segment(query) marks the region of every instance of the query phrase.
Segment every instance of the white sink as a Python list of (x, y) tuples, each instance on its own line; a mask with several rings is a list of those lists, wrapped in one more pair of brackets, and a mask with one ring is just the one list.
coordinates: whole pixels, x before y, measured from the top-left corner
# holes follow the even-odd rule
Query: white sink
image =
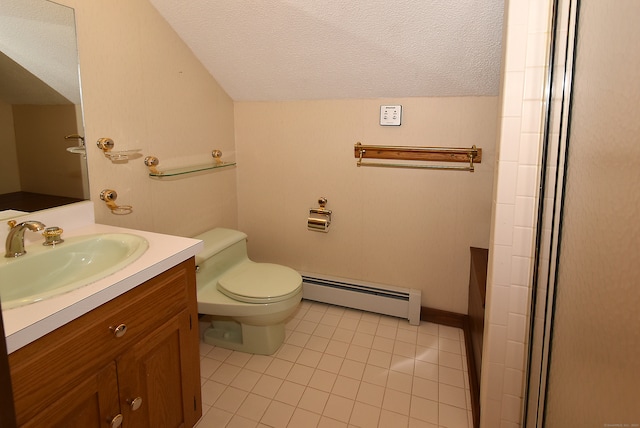
[(119, 233), (110, 233), (72, 237), (53, 247), (34, 244), (26, 247), (28, 253), (16, 258), (3, 258), (0, 262), (0, 296), (3, 311), (9, 309), (37, 302), (73, 290), (104, 278), (122, 269), (140, 257), (148, 249), (148, 241), (144, 238), (133, 234)]

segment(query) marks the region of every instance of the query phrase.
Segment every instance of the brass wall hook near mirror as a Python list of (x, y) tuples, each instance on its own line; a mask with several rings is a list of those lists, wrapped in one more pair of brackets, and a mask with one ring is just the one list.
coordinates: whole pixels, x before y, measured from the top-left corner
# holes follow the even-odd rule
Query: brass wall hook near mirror
[(116, 190), (107, 189), (103, 189), (100, 194), (100, 199), (104, 201), (113, 214), (120, 215), (124, 215), (132, 213), (132, 205), (117, 205), (115, 202), (118, 196)]
[(78, 134), (69, 134), (71, 135), (67, 135), (63, 138), (66, 139), (64, 140), (75, 139), (79, 141), (78, 144), (79, 146), (84, 147), (85, 145), (85, 141), (84, 137)]
[(86, 159), (86, 150), (85, 141), (84, 137), (78, 134), (71, 134), (64, 137), (65, 140), (78, 140), (78, 146), (67, 147), (65, 151), (76, 154), (81, 154), (83, 157), (83, 159)]

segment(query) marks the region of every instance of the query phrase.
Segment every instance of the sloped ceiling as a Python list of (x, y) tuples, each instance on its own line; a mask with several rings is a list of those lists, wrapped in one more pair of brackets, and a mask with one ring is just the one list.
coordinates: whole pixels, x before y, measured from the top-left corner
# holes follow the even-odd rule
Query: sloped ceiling
[(267, 0), (191, 0), (187, 2), (171, 0), (149, 0), (154, 5), (231, 97), (237, 101), (256, 101), (427, 96), (470, 96), (497, 95), (499, 85), (503, 12), (504, 0)]
[(0, 100), (10, 105), (17, 104), (58, 105), (71, 103), (59, 93), (0, 51)]

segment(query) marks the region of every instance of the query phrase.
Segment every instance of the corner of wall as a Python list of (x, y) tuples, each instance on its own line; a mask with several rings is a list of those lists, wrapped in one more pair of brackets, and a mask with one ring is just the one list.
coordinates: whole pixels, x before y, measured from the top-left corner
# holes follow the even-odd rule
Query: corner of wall
[(494, 190), (487, 297), (481, 390), (481, 428), (521, 426), (525, 382), (528, 315), (531, 287), (531, 278), (535, 241), (537, 194), (542, 136), (545, 79), (546, 75), (552, 1), (525, 0), (507, 2), (504, 34), (500, 126)]

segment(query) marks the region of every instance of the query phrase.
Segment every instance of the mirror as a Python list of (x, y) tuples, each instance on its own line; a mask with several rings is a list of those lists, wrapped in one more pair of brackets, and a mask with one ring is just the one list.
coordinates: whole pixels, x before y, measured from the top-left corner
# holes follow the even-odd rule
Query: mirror
[(0, 210), (35, 211), (84, 200), (89, 197), (80, 90), (74, 9), (45, 0), (1, 0), (0, 5)]

